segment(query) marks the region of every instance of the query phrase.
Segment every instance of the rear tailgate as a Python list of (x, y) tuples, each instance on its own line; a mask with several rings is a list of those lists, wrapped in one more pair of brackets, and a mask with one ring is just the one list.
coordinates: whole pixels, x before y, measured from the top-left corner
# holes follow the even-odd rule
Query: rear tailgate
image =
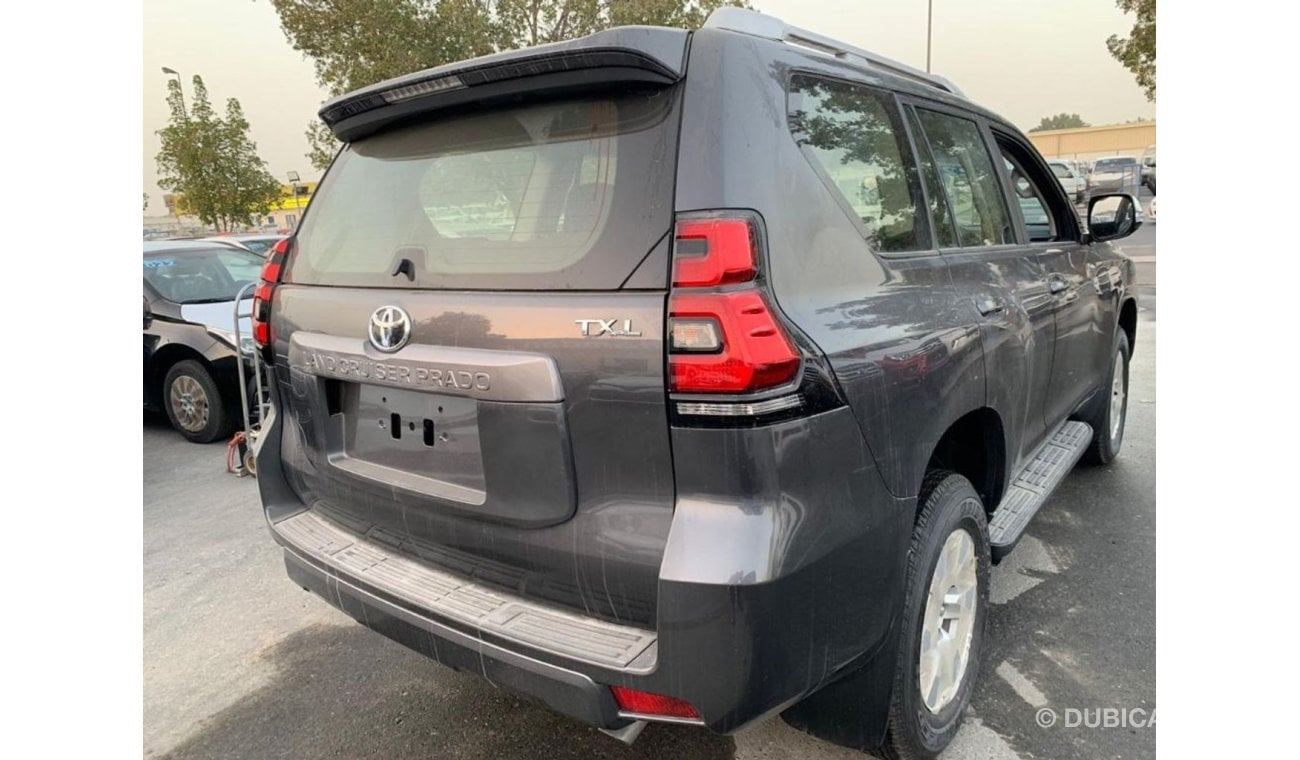
[(612, 95), (561, 96), (528, 103), (438, 115), (376, 133), (346, 146), (314, 197), (271, 311), (285, 478), (305, 504), (341, 524), (428, 562), (520, 593), (611, 619), (653, 625), (658, 570), (672, 514), (673, 482), (666, 405), (663, 335), (678, 121), (676, 88), (663, 86)]

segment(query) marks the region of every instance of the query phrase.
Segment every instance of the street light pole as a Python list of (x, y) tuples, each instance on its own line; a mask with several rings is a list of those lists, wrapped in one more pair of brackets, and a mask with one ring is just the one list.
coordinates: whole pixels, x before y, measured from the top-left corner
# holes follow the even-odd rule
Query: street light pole
[(931, 55), (932, 33), (932, 22), (933, 0), (928, 0), (927, 5), (927, 36), (926, 59), (926, 74), (931, 73)]
[(295, 204), (296, 208), (299, 212), (299, 216), (301, 216), (301, 205), (300, 196), (298, 192), (298, 184), (300, 180), (300, 175), (295, 170), (287, 173), (287, 178), (291, 181), (291, 186), (295, 200)]
[(172, 76), (175, 76), (181, 95), (181, 99), (182, 111), (184, 111), (183, 83), (180, 74), (176, 71), (168, 67), (162, 67), (162, 73)]
[(301, 202), (298, 190), (298, 184), (300, 180), (300, 176), (298, 172), (294, 171), (289, 171), (286, 176), (290, 180), (292, 192), (295, 200), (295, 207), (297, 211), (295, 221), (295, 225), (301, 222)]

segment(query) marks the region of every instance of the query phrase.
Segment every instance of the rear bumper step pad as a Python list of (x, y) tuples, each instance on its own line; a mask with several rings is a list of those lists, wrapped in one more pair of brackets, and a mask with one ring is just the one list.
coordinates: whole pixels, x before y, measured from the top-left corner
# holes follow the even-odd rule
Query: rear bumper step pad
[(343, 529), (309, 510), (275, 523), (271, 528), (294, 550), (322, 564), (343, 577), (355, 579), (398, 598), (416, 609), (500, 638), (554, 654), (609, 668), (638, 673), (653, 671), (657, 656), (656, 633), (554, 609), (512, 594), (474, 582), (402, 556), (389, 547)]
[(1092, 438), (1092, 428), (1084, 422), (1069, 421), (1040, 446), (1024, 469), (1017, 475), (989, 522), (989, 535), (993, 560), (998, 561), (1012, 550), (1025, 531), (1032, 518), (1081, 457)]

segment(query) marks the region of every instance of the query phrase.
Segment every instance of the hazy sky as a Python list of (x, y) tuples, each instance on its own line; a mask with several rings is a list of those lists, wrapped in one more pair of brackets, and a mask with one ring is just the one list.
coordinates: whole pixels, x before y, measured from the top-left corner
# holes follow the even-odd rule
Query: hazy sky
[[(953, 80), (969, 96), (1028, 130), (1044, 115), (1075, 111), (1090, 123), (1100, 124), (1155, 117), (1154, 105), (1148, 103), (1131, 75), (1108, 54), (1104, 41), (1111, 34), (1126, 34), (1132, 25), (1111, 0), (934, 0), (933, 70)], [(164, 65), (182, 73), (188, 93), (192, 75), (200, 74), (220, 112), (229, 96), (240, 99), (262, 158), (278, 178), (295, 169), (306, 179), (315, 177), (307, 159), (304, 132), (326, 94), (316, 85), (312, 64), (289, 45), (268, 0), (145, 0), (143, 61), (144, 189), (151, 196), (149, 214), (164, 214), (153, 161), (160, 146), (155, 131), (166, 124)], [(754, 7), (790, 22), (924, 69), (926, 0), (750, 0)]]

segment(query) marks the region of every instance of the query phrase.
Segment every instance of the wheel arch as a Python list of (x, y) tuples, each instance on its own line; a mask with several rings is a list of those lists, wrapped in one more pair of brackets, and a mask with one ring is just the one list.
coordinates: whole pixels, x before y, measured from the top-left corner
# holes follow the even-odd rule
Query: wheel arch
[(175, 364), (188, 359), (198, 361), (212, 375), (213, 370), (212, 364), (202, 353), (191, 347), (182, 343), (170, 343), (157, 350), (151, 358), (146, 373), (145, 382), (146, 390), (151, 396), (155, 403), (162, 404), (163, 391), (162, 385), (168, 372)]
[(1125, 300), (1121, 306), (1118, 324), (1119, 328), (1123, 330), (1128, 340), (1130, 357), (1133, 354), (1136, 343), (1137, 311), (1137, 303), (1135, 298), (1130, 296)]
[[(937, 441), (926, 464), (926, 472), (942, 469), (951, 471), (966, 477), (983, 500), (986, 512), (991, 513), (995, 510), (1006, 488), (1007, 472), (1007, 452), (1005, 431), (1000, 415), (993, 409), (986, 406), (969, 411), (951, 423)], [(919, 514), (921, 503), (918, 499), (917, 509)]]

